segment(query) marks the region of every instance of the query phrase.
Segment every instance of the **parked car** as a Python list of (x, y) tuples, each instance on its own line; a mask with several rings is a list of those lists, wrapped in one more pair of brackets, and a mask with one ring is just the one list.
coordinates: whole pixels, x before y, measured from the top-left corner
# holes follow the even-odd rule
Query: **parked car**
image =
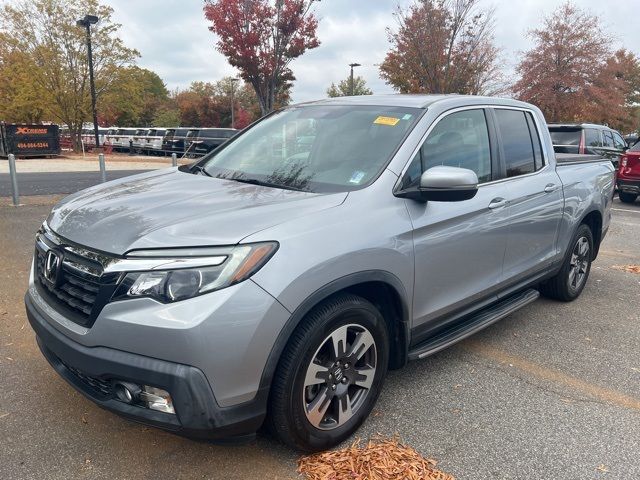
[(116, 132), (113, 136), (112, 144), (114, 150), (119, 151), (128, 151), (130, 148), (130, 143), (137, 129), (133, 128), (118, 128)]
[(177, 128), (171, 128), (167, 129), (163, 138), (162, 146), (162, 150), (166, 152), (173, 152), (181, 154), (184, 152), (184, 143), (187, 133), (192, 128), (182, 127)]
[(554, 148), (557, 153), (572, 153), (600, 155), (610, 159), (617, 170), (620, 158), (626, 149), (627, 145), (620, 133), (606, 126), (586, 123), (584, 124), (549, 124), (549, 128)]
[(621, 158), (620, 164), (617, 176), (617, 187), (620, 200), (625, 203), (634, 203), (640, 194), (640, 142), (636, 142)]
[(193, 128), (188, 130), (185, 136), (184, 142), (184, 146), (183, 155), (190, 157), (195, 157), (195, 149), (194, 151), (195, 146), (194, 142), (197, 138), (199, 130), (198, 128)]
[(190, 151), (197, 156), (200, 156), (208, 153), (215, 149), (231, 138), (237, 133), (237, 129), (223, 128), (203, 128), (198, 131), (196, 136), (193, 140), (189, 139)]
[(148, 128), (139, 128), (135, 130), (135, 131), (132, 137), (132, 141), (131, 145), (134, 151), (138, 152), (142, 152), (146, 145), (147, 136)]
[(146, 131), (142, 148), (142, 152), (149, 154), (157, 153), (162, 151), (162, 145), (164, 136), (167, 130), (163, 128), (151, 128)]
[(185, 435), (211, 438), (253, 434), (265, 421), (284, 443), (305, 451), (324, 449), (342, 442), (354, 432), (372, 410), (388, 370), (432, 354), (484, 328), (537, 299), (540, 293), (567, 302), (579, 297), (610, 224), (614, 174), (610, 160), (585, 155), (555, 155), (544, 118), (538, 108), (515, 100), (467, 96), (394, 95), (331, 99), (285, 108), (277, 114), (265, 117), (192, 165), (154, 171), (97, 185), (68, 197), (55, 206), (36, 236), (36, 251), (25, 301), (28, 316), (43, 354), (64, 379), (98, 405), (135, 420)]
[(627, 144), (629, 148), (633, 146), (637, 143), (640, 138), (638, 134), (639, 133), (633, 133), (624, 136), (624, 139)]

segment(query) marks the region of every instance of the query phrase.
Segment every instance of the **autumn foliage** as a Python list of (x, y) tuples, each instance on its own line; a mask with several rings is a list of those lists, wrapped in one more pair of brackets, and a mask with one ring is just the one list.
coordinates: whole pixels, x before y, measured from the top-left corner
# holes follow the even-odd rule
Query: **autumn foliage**
[(211, 22), (210, 30), (217, 36), (216, 48), (228, 59), (229, 63), (240, 71), (240, 76), (254, 88), (263, 114), (269, 113), (275, 106), (279, 96), (289, 88), (294, 77), (289, 66), (292, 60), (304, 54), (306, 50), (318, 47), (320, 43), (316, 36), (318, 22), (311, 10), (313, 0), (266, 0), (206, 0), (204, 8), (205, 17)]
[(501, 76), (498, 66), (498, 49), (494, 46), (492, 12), (478, 9), (479, 0), (425, 0), (411, 4), (407, 9), (398, 8), (395, 15), (398, 23), (397, 30), (388, 29), (388, 34), (391, 47), (380, 67), (381, 77), (401, 93), (436, 93), (487, 94), (500, 90)]
[(530, 31), (535, 46), (525, 54), (518, 67), (520, 78), (512, 88), (518, 98), (539, 106), (549, 122), (572, 121), (587, 121), (597, 123), (606, 123), (620, 130), (629, 130), (634, 124), (633, 112), (640, 86), (640, 63), (635, 55), (625, 50), (620, 50), (612, 54), (612, 40), (604, 31), (598, 18), (583, 11), (571, 3), (566, 3), (543, 20), (543, 27)]

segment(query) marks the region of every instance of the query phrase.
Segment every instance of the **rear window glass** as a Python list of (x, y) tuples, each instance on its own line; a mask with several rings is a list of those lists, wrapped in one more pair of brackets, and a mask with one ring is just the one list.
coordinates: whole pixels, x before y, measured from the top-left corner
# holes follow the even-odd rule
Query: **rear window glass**
[(517, 110), (496, 109), (495, 112), (501, 136), (507, 177), (511, 177), (531, 173), (536, 170), (536, 165), (533, 142), (526, 117), (525, 112)]
[(629, 150), (629, 151), (634, 152), (640, 152), (640, 141), (637, 141)]
[(550, 128), (550, 133), (552, 140), (553, 145), (579, 145), (581, 137), (581, 129), (566, 129)]

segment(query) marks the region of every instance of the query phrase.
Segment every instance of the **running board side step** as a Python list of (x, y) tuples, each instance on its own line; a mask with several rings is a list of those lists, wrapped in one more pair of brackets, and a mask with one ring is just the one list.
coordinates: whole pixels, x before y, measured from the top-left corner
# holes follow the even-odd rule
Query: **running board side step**
[(470, 316), (433, 337), (415, 346), (408, 354), (408, 360), (414, 360), (421, 359), (440, 351), (474, 334), (538, 299), (540, 295), (538, 291), (534, 289), (528, 289), (500, 301)]

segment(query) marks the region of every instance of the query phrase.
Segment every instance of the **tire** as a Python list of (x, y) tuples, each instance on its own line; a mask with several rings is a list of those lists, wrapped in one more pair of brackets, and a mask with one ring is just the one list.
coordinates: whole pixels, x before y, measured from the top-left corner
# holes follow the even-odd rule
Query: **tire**
[(589, 276), (594, 249), (593, 244), (593, 236), (591, 230), (587, 224), (581, 224), (571, 240), (567, 254), (561, 269), (557, 275), (540, 285), (540, 292), (547, 297), (567, 302), (575, 300), (580, 295), (586, 284)]
[(619, 198), (622, 203), (626, 203), (629, 204), (634, 203), (637, 198), (638, 195), (636, 194), (621, 192), (620, 190), (619, 194)]
[[(355, 432), (370, 413), (380, 393), (388, 367), (389, 349), (387, 328), (381, 313), (369, 302), (361, 297), (350, 294), (339, 294), (326, 300), (313, 309), (302, 321), (292, 335), (279, 362), (272, 382), (267, 423), (274, 435), (282, 442), (298, 450), (309, 452), (323, 450), (338, 444)], [(337, 340), (337, 352), (334, 345)]]

